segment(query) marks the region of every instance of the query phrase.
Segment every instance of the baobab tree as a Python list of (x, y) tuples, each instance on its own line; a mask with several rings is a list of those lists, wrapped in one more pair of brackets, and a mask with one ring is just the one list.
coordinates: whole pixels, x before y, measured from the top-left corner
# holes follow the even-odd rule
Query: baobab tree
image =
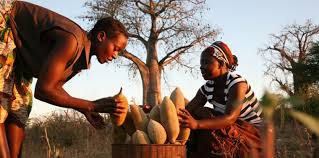
[[(319, 106), (318, 98), (319, 94), (318, 89), (318, 68), (319, 62), (318, 53), (319, 47), (317, 42), (319, 35), (319, 26), (308, 20), (304, 25), (295, 24), (289, 25), (284, 28), (280, 34), (271, 34), (271, 41), (266, 48), (260, 51), (261, 55), (265, 57), (267, 70), (266, 69), (265, 74), (271, 77), (272, 81), (278, 84), (279, 89), (283, 90), (289, 96), (298, 96), (304, 98), (304, 105), (300, 106), (300, 105), (293, 107), (304, 112), (317, 116), (318, 112), (318, 104)], [(313, 133), (312, 140), (314, 142), (313, 157), (318, 157), (319, 153), (319, 144), (316, 136)], [(317, 126), (313, 126), (312, 129), (318, 130)]]
[(316, 40), (319, 36), (319, 26), (314, 24), (309, 20), (305, 24), (301, 25), (297, 24), (288, 25), (278, 34), (271, 34), (271, 39), (270, 43), (266, 47), (266, 48), (260, 51), (261, 55), (266, 59), (266, 68), (265, 74), (271, 78), (277, 84), (279, 88), (285, 92), (290, 96), (295, 95), (299, 92), (302, 93), (308, 93), (303, 91), (308, 89), (306, 84), (310, 83), (305, 81), (309, 79), (307, 79), (307, 71), (304, 71), (304, 67), (313, 56), (310, 50), (314, 47)]
[(90, 21), (94, 21), (102, 17), (111, 16), (119, 20), (127, 27), (129, 34), (129, 48), (123, 51), (120, 55), (131, 61), (127, 64), (131, 70), (140, 74), (143, 86), (143, 104), (148, 104), (152, 106), (159, 104), (161, 100), (161, 81), (164, 69), (168, 66), (174, 66), (174, 68), (184, 68), (189, 72), (194, 72), (194, 67), (191, 63), (191, 54), (200, 52), (199, 48), (207, 46), (207, 42), (211, 42), (218, 35), (218, 29), (211, 28), (207, 21), (203, 19), (203, 13), (208, 10), (205, 5), (205, 0), (119, 0), (91, 0), (84, 3), (88, 10), (88, 14), (81, 17)]

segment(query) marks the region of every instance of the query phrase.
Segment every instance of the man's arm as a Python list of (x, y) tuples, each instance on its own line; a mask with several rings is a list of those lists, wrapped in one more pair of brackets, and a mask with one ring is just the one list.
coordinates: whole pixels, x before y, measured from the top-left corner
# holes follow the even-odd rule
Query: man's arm
[(57, 29), (53, 29), (45, 33), (44, 36), (50, 40), (51, 40), (53, 44), (52, 48), (49, 53), (49, 57), (48, 57), (40, 71), (36, 85), (35, 92), (35, 98), (58, 106), (77, 109), (81, 110), (90, 111), (94, 110), (94, 103), (90, 101), (78, 98), (75, 98), (69, 95), (63, 88), (65, 81), (63, 78), (64, 71), (68, 62), (74, 55), (76, 51), (77, 47), (77, 41), (75, 37), (69, 33), (62, 30)]

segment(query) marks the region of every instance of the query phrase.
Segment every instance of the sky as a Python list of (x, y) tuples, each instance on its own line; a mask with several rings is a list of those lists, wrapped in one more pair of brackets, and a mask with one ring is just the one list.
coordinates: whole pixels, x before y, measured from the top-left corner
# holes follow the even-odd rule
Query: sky
[[(204, 14), (204, 18), (211, 26), (220, 28), (222, 32), (216, 39), (226, 42), (232, 51), (239, 59), (239, 65), (236, 72), (246, 78), (259, 98), (263, 95), (264, 91), (268, 90), (272, 91), (269, 80), (264, 76), (263, 71), (265, 70), (264, 61), (258, 53), (258, 50), (265, 47), (270, 41), (270, 34), (274, 33), (279, 34), (282, 29), (287, 25), (296, 23), (303, 24), (310, 18), (314, 24), (319, 24), (319, 15), (317, 12), (318, 0), (240, 0), (207, 0), (207, 5), (210, 9)], [(142, 96), (142, 84), (139, 75), (134, 79), (128, 75), (127, 69), (123, 67), (117, 67), (113, 62), (102, 65), (98, 63), (96, 59), (91, 59), (91, 67), (88, 71), (83, 71), (68, 82), (64, 87), (69, 94), (75, 97), (91, 100), (113, 95), (117, 93), (122, 86), (123, 92), (130, 101), (133, 97), (137, 103), (141, 104)], [(76, 17), (86, 14), (86, 9), (84, 6), (85, 0), (24, 0), (26, 1), (37, 4), (59, 13), (69, 18), (77, 23), (86, 30), (92, 25)], [(173, 70), (168, 72), (169, 76), (167, 85), (162, 82), (162, 96), (168, 96), (175, 87), (180, 87), (186, 98), (191, 99), (196, 93), (199, 87), (205, 82), (199, 73), (194, 77), (182, 71)], [(58, 110), (65, 110), (35, 99), (30, 117), (32, 118), (42, 116)], [(33, 83), (33, 89), (36, 82), (36, 78)]]

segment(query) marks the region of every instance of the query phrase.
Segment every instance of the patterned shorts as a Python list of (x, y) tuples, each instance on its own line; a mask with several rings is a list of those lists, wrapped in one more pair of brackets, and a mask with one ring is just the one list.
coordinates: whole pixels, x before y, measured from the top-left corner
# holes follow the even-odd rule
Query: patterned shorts
[(15, 48), (16, 48), (13, 37), (11, 29), (9, 23), (9, 16), (14, 0), (2, 0), (0, 3), (0, 123), (3, 123), (9, 119), (14, 120), (16, 124), (23, 127), (25, 126), (32, 106), (32, 90), (31, 92), (32, 77), (24, 77), (21, 72), (19, 72), (15, 66), (15, 58), (16, 54)]

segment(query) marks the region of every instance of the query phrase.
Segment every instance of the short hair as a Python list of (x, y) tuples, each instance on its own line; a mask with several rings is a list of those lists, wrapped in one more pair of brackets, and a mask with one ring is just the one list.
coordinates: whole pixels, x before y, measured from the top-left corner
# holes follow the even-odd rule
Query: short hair
[(95, 38), (96, 36), (99, 31), (103, 31), (105, 32), (107, 37), (112, 38), (113, 38), (120, 34), (124, 35), (127, 39), (129, 36), (129, 35), (125, 27), (120, 21), (115, 19), (111, 17), (104, 17), (106, 18), (102, 18), (97, 21), (93, 28), (90, 32)]

